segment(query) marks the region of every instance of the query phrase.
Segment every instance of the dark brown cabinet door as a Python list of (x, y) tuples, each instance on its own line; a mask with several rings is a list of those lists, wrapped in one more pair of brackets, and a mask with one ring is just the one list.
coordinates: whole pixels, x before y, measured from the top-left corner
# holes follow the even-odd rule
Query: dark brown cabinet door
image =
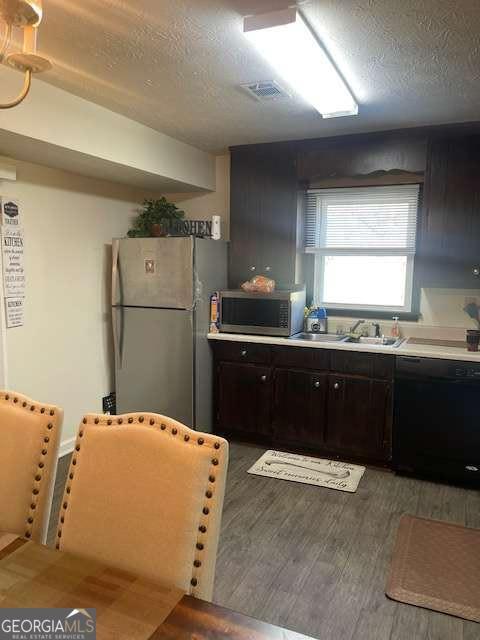
[(330, 374), (328, 378), (328, 413), (325, 443), (327, 448), (346, 454), (380, 460), (388, 458), (387, 432), (389, 421), (390, 391), (390, 383), (351, 376), (339, 376)]
[(423, 286), (479, 287), (479, 279), (473, 275), (473, 268), (480, 266), (480, 136), (433, 139), (430, 145), (429, 161), (425, 184), (425, 210), (423, 234), (420, 255), (420, 281)]
[(251, 364), (242, 364), (222, 362), (218, 365), (217, 400), (217, 429), (223, 433), (234, 433), (250, 435), (271, 435), (272, 374), (270, 368)]
[(229, 275), (229, 287), (238, 288), (241, 283), (254, 275), (263, 274), (272, 277), (279, 285), (286, 285), (295, 282), (296, 237), (297, 227), (297, 195), (296, 156), (292, 148), (286, 144), (279, 147), (260, 148), (253, 146), (248, 149), (243, 148), (233, 149), (231, 156), (231, 201), (230, 224)]
[(276, 369), (274, 375), (274, 394), (273, 425), (275, 439), (281, 442), (290, 443), (300, 446), (320, 445), (323, 443), (326, 417), (327, 374), (308, 371), (281, 369)]

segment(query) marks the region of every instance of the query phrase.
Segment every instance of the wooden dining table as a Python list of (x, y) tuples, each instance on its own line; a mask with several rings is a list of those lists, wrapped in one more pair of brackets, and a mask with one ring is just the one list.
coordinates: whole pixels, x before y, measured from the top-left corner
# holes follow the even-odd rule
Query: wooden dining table
[(226, 608), (191, 597), (180, 589), (166, 586), (145, 578), (66, 552), (56, 550), (10, 533), (0, 532), (0, 608), (41, 608), (48, 607), (83, 610), (96, 609), (96, 640), (220, 640), (227, 637), (236, 640), (309, 640), (304, 635), (254, 619)]

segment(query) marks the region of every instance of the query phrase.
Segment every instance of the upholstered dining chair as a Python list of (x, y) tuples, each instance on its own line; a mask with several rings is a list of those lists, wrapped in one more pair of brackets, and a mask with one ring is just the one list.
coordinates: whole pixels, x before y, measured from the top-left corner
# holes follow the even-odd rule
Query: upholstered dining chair
[(48, 527), (63, 416), (63, 410), (56, 406), (38, 402), (13, 391), (0, 391), (0, 530), (18, 534), (39, 542), (45, 542)]
[(89, 414), (83, 418), (74, 449), (60, 512), (56, 548), (82, 555), (162, 583), (184, 589), (187, 593), (207, 600), (211, 599), (228, 461), (228, 442), (214, 435), (194, 431), (175, 420), (157, 414), (133, 413), (128, 415), (114, 416)]

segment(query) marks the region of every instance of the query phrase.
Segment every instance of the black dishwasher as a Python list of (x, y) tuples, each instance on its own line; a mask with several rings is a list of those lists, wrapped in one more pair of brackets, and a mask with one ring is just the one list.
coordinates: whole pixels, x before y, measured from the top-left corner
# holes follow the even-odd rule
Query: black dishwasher
[(403, 356), (396, 358), (394, 405), (393, 460), (395, 471), (426, 475), (437, 479), (480, 484), (480, 363)]

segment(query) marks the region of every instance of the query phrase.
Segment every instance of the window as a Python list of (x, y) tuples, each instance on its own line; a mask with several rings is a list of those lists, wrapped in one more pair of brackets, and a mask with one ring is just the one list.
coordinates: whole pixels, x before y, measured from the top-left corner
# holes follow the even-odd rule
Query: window
[(419, 185), (398, 185), (392, 186), (310, 190), (307, 194), (305, 237), (306, 251), (315, 253), (314, 304), (333, 308), (394, 312), (412, 312), (413, 272), (416, 242)]

